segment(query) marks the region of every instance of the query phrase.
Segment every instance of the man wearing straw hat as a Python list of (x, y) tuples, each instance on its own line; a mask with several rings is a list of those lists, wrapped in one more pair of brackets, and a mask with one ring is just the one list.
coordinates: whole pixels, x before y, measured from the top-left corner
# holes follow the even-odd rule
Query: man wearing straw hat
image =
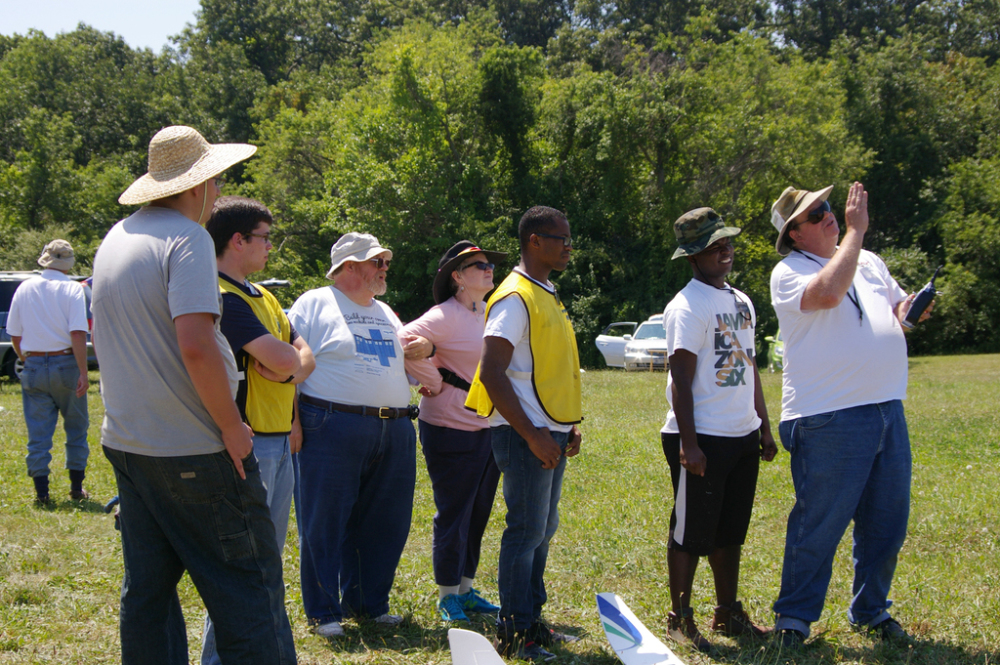
[(797, 500), (788, 519), (781, 588), (775, 607), (777, 636), (785, 647), (799, 647), (822, 612), (837, 547), (849, 523), (854, 520), (854, 583), (848, 618), (854, 628), (878, 638), (908, 643), (910, 637), (888, 611), (893, 602), (888, 597), (898, 555), (906, 535), (910, 498), (911, 450), (903, 407), (907, 382), (907, 350), (901, 323), (912, 301), (891, 276), (883, 260), (861, 247), (869, 224), (866, 190), (856, 181), (849, 190), (845, 212), (846, 232), (838, 245), (840, 228), (827, 200), (833, 186), (815, 192), (788, 187), (772, 207), (772, 222), (779, 233), (775, 248), (784, 258), (771, 274), (771, 297), (785, 341), (782, 412), (779, 430), (783, 446), (788, 450)]
[(249, 430), (234, 401), (237, 378), (234, 356), (218, 328), (220, 300), (213, 240), (204, 228), (219, 192), (221, 172), (254, 154), (256, 147), (243, 144), (210, 145), (194, 128), (174, 126), (159, 131), (149, 143), (149, 172), (134, 182), (118, 200), (125, 205), (148, 204), (112, 228), (98, 250), (94, 265), (94, 343), (102, 363), (101, 376), (105, 413), (102, 430), (104, 453), (114, 467), (121, 504), (121, 526), (124, 567), (120, 616), (122, 663), (188, 663), (186, 633), (176, 588), (186, 570), (202, 596), (215, 627), (218, 653), (223, 663), (295, 663), (294, 645), (285, 609), (280, 555)]
[(29, 436), (27, 462), (29, 476), (34, 480), (37, 505), (49, 505), (49, 472), (50, 452), (58, 414), (62, 413), (66, 435), (66, 462), (71, 484), (70, 498), (77, 501), (89, 498), (82, 486), (89, 453), (87, 438), (89, 423), (86, 394), (88, 387), (86, 339), (88, 327), (84, 287), (66, 275), (75, 263), (74, 251), (69, 242), (57, 238), (46, 245), (37, 263), (43, 268), (41, 275), (24, 281), (14, 293), (6, 327), (15, 351), (24, 364), (21, 380), (23, 409)]

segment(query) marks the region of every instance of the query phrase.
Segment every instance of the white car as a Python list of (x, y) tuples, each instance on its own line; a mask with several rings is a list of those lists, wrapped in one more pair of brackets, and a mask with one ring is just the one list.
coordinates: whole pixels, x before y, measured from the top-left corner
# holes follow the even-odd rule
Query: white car
[(667, 370), (669, 365), (667, 357), (668, 353), (662, 314), (658, 314), (651, 317), (640, 325), (630, 340), (626, 344), (624, 354), (625, 369), (628, 371), (633, 370)]
[(608, 367), (625, 367), (625, 346), (632, 338), (632, 334), (638, 324), (634, 322), (616, 322), (607, 326), (601, 334), (596, 338), (595, 342), (603, 356)]

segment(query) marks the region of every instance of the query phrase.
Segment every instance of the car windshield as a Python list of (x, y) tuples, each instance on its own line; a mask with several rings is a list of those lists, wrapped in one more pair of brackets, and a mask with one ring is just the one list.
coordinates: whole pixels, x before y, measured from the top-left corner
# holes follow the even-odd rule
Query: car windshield
[(633, 338), (634, 340), (649, 339), (665, 339), (665, 331), (662, 322), (645, 322), (638, 328)]

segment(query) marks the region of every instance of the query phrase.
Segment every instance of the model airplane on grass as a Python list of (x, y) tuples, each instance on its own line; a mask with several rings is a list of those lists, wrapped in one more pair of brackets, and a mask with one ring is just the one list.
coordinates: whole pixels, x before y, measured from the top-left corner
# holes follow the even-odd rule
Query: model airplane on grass
[(597, 597), (597, 604), (601, 622), (608, 640), (614, 650), (624, 665), (686, 665), (672, 651), (651, 633), (631, 611), (620, 597), (612, 593), (599, 593)]
[(448, 630), (448, 636), (453, 665), (505, 665), (504, 661), (499, 655), (488, 639), (479, 633), (467, 630), (453, 628)]
[[(603, 628), (610, 644), (624, 665), (686, 665), (678, 657), (646, 628), (615, 593), (602, 593), (597, 595), (598, 610)], [(506, 665), (486, 637), (473, 631), (451, 628), (448, 635), (453, 665)]]

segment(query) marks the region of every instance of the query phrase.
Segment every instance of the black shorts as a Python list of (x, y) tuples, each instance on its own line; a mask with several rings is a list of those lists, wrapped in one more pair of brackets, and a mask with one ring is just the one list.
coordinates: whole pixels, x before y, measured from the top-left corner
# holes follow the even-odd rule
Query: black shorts
[(752, 513), (760, 461), (759, 431), (741, 437), (723, 437), (697, 434), (698, 444), (707, 459), (705, 476), (698, 476), (687, 472), (680, 464), (680, 434), (661, 433), (662, 446), (670, 468), (675, 501), (670, 520), (669, 548), (701, 556), (710, 555), (715, 549), (744, 544)]

